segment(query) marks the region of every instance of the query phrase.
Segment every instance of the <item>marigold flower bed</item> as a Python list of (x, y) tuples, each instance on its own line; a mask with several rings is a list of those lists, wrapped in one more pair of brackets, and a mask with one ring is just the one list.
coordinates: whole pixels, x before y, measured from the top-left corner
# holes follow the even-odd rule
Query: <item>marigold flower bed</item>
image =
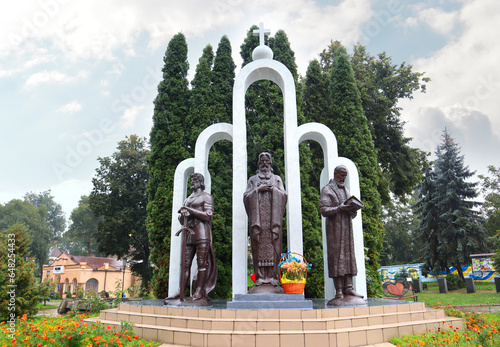
[(14, 337), (5, 321), (0, 323), (0, 347), (25, 346), (43, 347), (47, 346), (76, 347), (82, 346), (89, 347), (98, 346), (113, 347), (117, 346), (146, 347), (154, 347), (160, 345), (160, 343), (141, 339), (130, 330), (126, 330), (123, 326), (117, 328), (121, 331), (118, 332), (116, 326), (105, 326), (99, 323), (88, 323), (83, 321), (90, 316), (82, 314), (73, 316), (44, 317), (29, 319), (24, 315), (16, 320)]
[[(413, 336), (405, 336), (394, 338), (390, 342), (399, 347), (436, 346), (478, 347), (487, 347), (500, 346), (500, 335), (498, 332), (500, 327), (498, 315), (494, 313), (486, 315), (482, 313), (472, 312), (464, 313), (454, 306), (446, 306), (444, 309), (447, 316), (452, 316), (466, 319), (465, 327), (461, 329), (450, 326), (450, 329), (445, 330), (431, 331), (421, 334), (416, 334)], [(432, 306), (435, 308), (443, 308), (438, 307)]]

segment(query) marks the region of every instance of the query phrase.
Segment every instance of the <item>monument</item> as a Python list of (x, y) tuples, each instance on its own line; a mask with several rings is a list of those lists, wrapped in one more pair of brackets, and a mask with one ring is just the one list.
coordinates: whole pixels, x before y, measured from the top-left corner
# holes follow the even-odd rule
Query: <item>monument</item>
[[(198, 137), (195, 147), (195, 156), (180, 163), (176, 169), (174, 180), (174, 189), (172, 215), (172, 228), (169, 279), (169, 296), (174, 295), (180, 284), (181, 239), (174, 235), (182, 226), (177, 218), (177, 211), (181, 208), (186, 195), (188, 177), (195, 171), (201, 173), (205, 179), (206, 192), (210, 192), (211, 180), (208, 168), (208, 156), (211, 146), (219, 140), (230, 140), (233, 144), (233, 159), (232, 258), (232, 298), (248, 294), (247, 279), (247, 260), (248, 238), (253, 232), (248, 230), (249, 221), (253, 225), (252, 218), (247, 212), (243, 198), (247, 191), (247, 132), (245, 114), (245, 94), (250, 85), (259, 80), (270, 80), (279, 86), (283, 94), (284, 114), (283, 126), (284, 132), (284, 157), (285, 167), (283, 179), (286, 183), (286, 197), (287, 247), (289, 251), (303, 254), (302, 215), (300, 180), (299, 143), (309, 140), (318, 142), (323, 150), (324, 167), (320, 180), (321, 187), (325, 186), (333, 175), (335, 166), (343, 165), (350, 171), (344, 183), (352, 195), (360, 197), (359, 177), (356, 166), (351, 160), (338, 156), (337, 143), (336, 138), (329, 128), (322, 124), (316, 123), (297, 124), (297, 109), (295, 83), (291, 72), (280, 62), (273, 60), (273, 52), (264, 42), (264, 35), (269, 34), (269, 30), (265, 29), (261, 23), (259, 28), (253, 32), (260, 37), (260, 44), (252, 53), (253, 61), (242, 68), (235, 78), (233, 90), (233, 124), (219, 123), (207, 127)], [(355, 258), (357, 259), (357, 275), (353, 280), (353, 287), (356, 292), (366, 297), (366, 277), (364, 260), (364, 251), (361, 212), (352, 219), (352, 226)], [(329, 299), (335, 296), (333, 282), (328, 279), (328, 269), (326, 219), (323, 219), (323, 242), (325, 277), (325, 298)], [(268, 274), (264, 274), (265, 281), (271, 278)], [(276, 235), (271, 232), (272, 238)]]
[[(212, 239), (212, 218), (214, 205), (212, 196), (204, 191), (205, 187), (203, 174), (195, 173), (191, 175), (191, 185), (192, 193), (185, 201), (182, 207), (178, 210), (179, 216), (178, 218), (183, 227), (177, 231), (176, 236), (182, 235), (181, 264), (181, 268), (179, 288), (177, 292), (165, 299), (165, 304), (183, 305), (186, 302), (191, 305), (195, 305), (208, 306), (210, 300), (209, 293), (216, 287), (217, 273), (217, 264), (213, 250)], [(196, 254), (197, 261), (196, 289), (190, 298), (185, 298), (185, 291), (190, 278), (191, 265)]]
[(255, 276), (255, 285), (249, 290), (249, 294), (282, 294), (283, 290), (280, 285), (278, 266), (282, 251), (282, 222), (287, 200), (287, 195), (281, 178), (273, 173), (271, 155), (266, 152), (259, 154), (257, 174), (249, 178), (247, 189), (243, 197), (250, 224), (250, 238)]
[(353, 277), (358, 274), (355, 250), (352, 223), (352, 219), (356, 217), (357, 213), (364, 205), (361, 201), (351, 195), (345, 185), (345, 180), (348, 174), (347, 168), (343, 165), (338, 165), (334, 171), (334, 177), (321, 191), (321, 195), (319, 204), (321, 215), (326, 218), (326, 228), (329, 278), (333, 278), (336, 290), (336, 294), (334, 298), (328, 302), (328, 305), (340, 306), (364, 304), (363, 296), (355, 292), (353, 288)]

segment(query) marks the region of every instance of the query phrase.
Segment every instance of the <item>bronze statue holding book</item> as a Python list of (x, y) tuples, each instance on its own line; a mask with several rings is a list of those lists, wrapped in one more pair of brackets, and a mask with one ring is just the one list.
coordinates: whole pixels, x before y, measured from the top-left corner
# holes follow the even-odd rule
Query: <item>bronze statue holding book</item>
[(335, 298), (329, 301), (328, 305), (355, 305), (362, 301), (363, 296), (355, 292), (353, 288), (353, 276), (357, 276), (357, 268), (355, 256), (352, 220), (357, 214), (357, 210), (361, 209), (364, 205), (361, 201), (354, 196), (351, 196), (344, 183), (348, 173), (347, 168), (343, 165), (338, 165), (334, 171), (334, 177), (321, 191), (321, 196), (319, 205), (321, 214), (326, 218), (326, 230), (328, 263), (329, 277), (333, 278), (336, 291)]

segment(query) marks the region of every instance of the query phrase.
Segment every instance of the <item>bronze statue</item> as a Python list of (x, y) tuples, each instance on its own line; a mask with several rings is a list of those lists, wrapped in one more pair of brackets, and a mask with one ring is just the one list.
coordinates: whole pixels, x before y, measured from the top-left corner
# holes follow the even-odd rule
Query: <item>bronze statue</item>
[(201, 305), (209, 305), (210, 298), (208, 295), (215, 288), (217, 277), (217, 265), (213, 249), (212, 238), (212, 218), (214, 205), (212, 196), (208, 193), (204, 192), (204, 176), (198, 173), (191, 174), (191, 185), (192, 193), (184, 202), (183, 206), (179, 211), (179, 220), (183, 227), (178, 231), (176, 235), (182, 234), (181, 265), (181, 277), (179, 290), (173, 295), (165, 299), (166, 304), (172, 303), (172, 300), (179, 299), (182, 303), (185, 299), (185, 290), (189, 282), (191, 265), (196, 253), (198, 267), (195, 291), (191, 298), (186, 299), (190, 304)]
[(244, 204), (249, 219), (251, 247), (255, 274), (255, 285), (249, 290), (249, 294), (263, 293), (270, 294), (281, 294), (283, 290), (280, 285), (278, 267), (281, 255), (282, 245), (282, 222), (287, 200), (287, 195), (281, 178), (273, 174), (271, 154), (264, 152), (259, 155), (257, 174), (249, 178), (247, 189), (244, 195)]
[(352, 223), (352, 219), (357, 215), (356, 211), (362, 207), (363, 203), (353, 196), (351, 196), (344, 183), (348, 171), (345, 166), (341, 165), (335, 168), (334, 173), (334, 178), (326, 186), (322, 188), (319, 206), (320, 210), (322, 216), (326, 217), (326, 226), (327, 248), (329, 277), (333, 278), (336, 291), (335, 299), (330, 300), (329, 305), (342, 305), (342, 301), (353, 301), (364, 297), (353, 290), (353, 276), (357, 276), (357, 268), (355, 255)]

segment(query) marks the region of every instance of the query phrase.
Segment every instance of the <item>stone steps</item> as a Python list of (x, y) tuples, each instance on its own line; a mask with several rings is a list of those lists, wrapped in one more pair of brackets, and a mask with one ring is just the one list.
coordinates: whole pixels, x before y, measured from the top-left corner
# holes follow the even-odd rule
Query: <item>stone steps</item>
[(91, 319), (107, 325), (116, 325), (118, 330), (122, 320), (134, 323), (134, 333), (146, 339), (174, 345), (197, 346), (250, 346), (254, 347), (261, 346), (340, 346), (359, 346), (372, 345), (387, 342), (394, 336), (409, 335), (453, 327), (462, 327), (463, 323), (461, 319), (444, 316), (444, 311), (427, 308), (423, 303), (403, 302), (391, 305), (335, 308), (307, 310), (252, 310), (200, 309), (157, 306), (147, 306), (120, 304), (119, 308), (102, 311), (100, 317)]

